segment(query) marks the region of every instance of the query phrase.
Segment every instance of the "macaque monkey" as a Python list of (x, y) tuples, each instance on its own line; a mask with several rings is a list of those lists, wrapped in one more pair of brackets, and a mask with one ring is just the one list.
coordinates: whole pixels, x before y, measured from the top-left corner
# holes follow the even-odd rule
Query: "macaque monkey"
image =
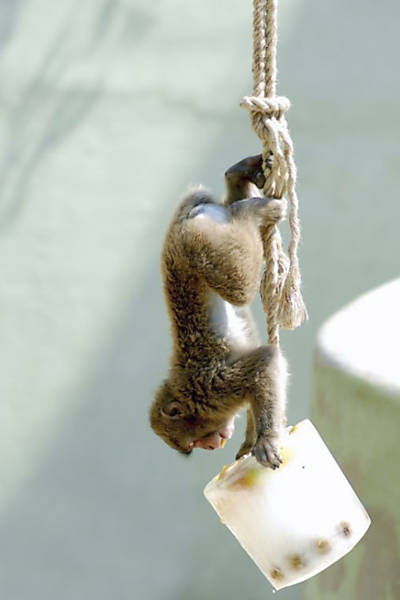
[(194, 448), (217, 449), (224, 438), (229, 438), (233, 435), (235, 417), (241, 407), (248, 406), (245, 438), (236, 458), (250, 452), (264, 465), (274, 469), (280, 466), (279, 439), (285, 416), (286, 364), (276, 346), (260, 344), (249, 306), (259, 287), (263, 256), (260, 226), (278, 222), (285, 217), (285, 201), (261, 197), (260, 191), (265, 181), (262, 166), (261, 155), (244, 159), (225, 172), (227, 193), (223, 204), (219, 203), (203, 188), (192, 190), (180, 202), (167, 232), (162, 254), (162, 273), (173, 338), (173, 350), (168, 377), (158, 390), (150, 411), (150, 422), (153, 429), (168, 445), (184, 454), (190, 454)]

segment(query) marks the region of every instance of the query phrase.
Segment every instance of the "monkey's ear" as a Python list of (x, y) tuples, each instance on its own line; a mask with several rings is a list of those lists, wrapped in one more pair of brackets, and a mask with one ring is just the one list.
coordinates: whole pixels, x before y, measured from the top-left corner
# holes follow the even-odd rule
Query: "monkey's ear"
[(162, 415), (171, 419), (177, 419), (182, 418), (185, 414), (184, 406), (177, 400), (171, 400), (165, 405), (161, 409), (161, 413)]

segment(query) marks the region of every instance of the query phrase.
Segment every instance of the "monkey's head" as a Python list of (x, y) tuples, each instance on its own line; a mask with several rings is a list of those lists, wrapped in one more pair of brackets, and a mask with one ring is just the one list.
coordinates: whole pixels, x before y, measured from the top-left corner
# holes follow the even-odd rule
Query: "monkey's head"
[(186, 398), (178, 397), (174, 394), (168, 381), (165, 381), (158, 390), (150, 411), (150, 423), (153, 431), (163, 439), (169, 446), (183, 454), (189, 455), (195, 447), (211, 450), (219, 448), (223, 439), (228, 439), (233, 435), (235, 414), (224, 418), (200, 414), (198, 403)]

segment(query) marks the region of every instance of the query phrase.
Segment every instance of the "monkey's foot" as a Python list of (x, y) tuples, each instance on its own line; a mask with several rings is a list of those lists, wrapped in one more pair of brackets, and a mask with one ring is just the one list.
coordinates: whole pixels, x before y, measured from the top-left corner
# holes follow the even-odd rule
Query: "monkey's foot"
[[(243, 160), (243, 174), (251, 181), (260, 189), (263, 189), (265, 182), (265, 172), (264, 174), (262, 155), (261, 154), (249, 157)], [(273, 160), (272, 153), (266, 157), (265, 164), (265, 169), (271, 169)]]
[(269, 436), (265, 436), (263, 437), (259, 437), (255, 445), (252, 450), (252, 454), (254, 455), (258, 462), (264, 465), (273, 469), (279, 468), (282, 462), (282, 459), (279, 452), (278, 438)]
[[(265, 176), (263, 168), (262, 154), (257, 155), (248, 157), (235, 164), (226, 171), (225, 176), (230, 180), (234, 180), (236, 181), (246, 179), (252, 182), (261, 190), (265, 184)], [(265, 165), (266, 169), (271, 169), (272, 165), (272, 155), (269, 155), (265, 161)]]
[(285, 200), (279, 199), (273, 199), (268, 202), (260, 211), (263, 219), (267, 223), (271, 223), (275, 224), (286, 218), (287, 208), (287, 204)]
[[(254, 160), (251, 166), (254, 170), (251, 174), (249, 178), (259, 189), (263, 189), (265, 182), (265, 174), (263, 166), (262, 154), (252, 158), (256, 160)], [(265, 169), (271, 169), (272, 167), (273, 157), (271, 153), (270, 155), (266, 157), (265, 162)]]
[[(253, 156), (247, 158), (242, 161), (242, 167), (241, 171), (244, 177), (248, 178), (251, 182), (255, 184), (259, 189), (263, 189), (265, 182), (265, 176), (263, 168), (263, 163), (262, 156), (260, 153), (259, 155)], [(272, 165), (272, 157), (267, 157), (265, 164), (266, 168), (270, 169)]]

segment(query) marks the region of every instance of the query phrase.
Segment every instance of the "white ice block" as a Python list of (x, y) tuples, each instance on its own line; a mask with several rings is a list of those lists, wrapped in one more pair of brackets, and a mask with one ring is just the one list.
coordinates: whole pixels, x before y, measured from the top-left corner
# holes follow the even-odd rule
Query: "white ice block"
[(366, 532), (370, 524), (370, 518), (315, 428), (308, 419), (285, 431), (282, 440), (281, 455), (284, 463), (276, 471), (262, 466), (249, 454), (223, 469), (204, 489), (205, 496), (217, 512), (221, 520), (230, 530), (274, 587), (278, 589), (301, 582), (326, 568), (351, 550)]

